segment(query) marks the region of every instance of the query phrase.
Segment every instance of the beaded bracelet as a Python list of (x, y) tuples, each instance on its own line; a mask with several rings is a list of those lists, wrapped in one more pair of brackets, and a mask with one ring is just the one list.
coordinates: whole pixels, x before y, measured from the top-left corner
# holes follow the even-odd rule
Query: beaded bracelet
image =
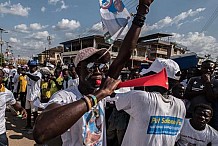
[(97, 103), (97, 97), (91, 94), (87, 95), (92, 98), (93, 102), (94, 107), (96, 104), (97, 106), (98, 101)]
[(80, 98), (85, 101), (88, 108), (88, 111), (91, 110), (92, 106), (91, 100), (87, 97), (85, 95), (84, 98)]
[(146, 17), (142, 15), (138, 14), (136, 14), (135, 13), (134, 18), (132, 22), (134, 24), (140, 27), (142, 27), (143, 26), (146, 19)]
[(139, 5), (141, 5), (145, 7), (146, 9), (145, 15), (146, 14), (150, 13), (149, 12), (149, 6), (145, 4), (140, 4), (136, 7), (136, 10), (138, 10)]

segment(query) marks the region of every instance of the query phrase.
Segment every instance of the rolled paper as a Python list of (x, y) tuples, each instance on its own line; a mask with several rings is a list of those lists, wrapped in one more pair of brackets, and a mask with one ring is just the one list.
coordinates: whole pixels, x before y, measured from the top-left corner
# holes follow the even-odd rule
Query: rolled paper
[(151, 75), (135, 79), (124, 81), (126, 82), (121, 82), (118, 86), (118, 88), (127, 87), (132, 87), (149, 86), (158, 86), (163, 87), (167, 89), (168, 89), (168, 79), (165, 67), (163, 70), (162, 70), (158, 73)]

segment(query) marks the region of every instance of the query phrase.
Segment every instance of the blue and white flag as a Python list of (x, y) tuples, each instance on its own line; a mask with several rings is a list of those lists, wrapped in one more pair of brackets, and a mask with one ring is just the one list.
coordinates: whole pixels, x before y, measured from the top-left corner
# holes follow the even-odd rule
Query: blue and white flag
[(105, 32), (105, 41), (109, 43), (113, 43), (122, 33), (124, 29), (127, 25), (129, 20), (130, 20), (130, 15), (123, 3), (122, 0), (99, 0), (100, 4), (100, 12), (103, 25), (103, 28)]

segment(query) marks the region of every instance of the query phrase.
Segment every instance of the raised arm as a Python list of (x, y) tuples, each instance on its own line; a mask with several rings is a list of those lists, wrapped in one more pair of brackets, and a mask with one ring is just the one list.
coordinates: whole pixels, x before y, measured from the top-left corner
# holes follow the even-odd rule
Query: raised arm
[(120, 73), (124, 66), (130, 58), (133, 50), (135, 49), (143, 24), (144, 24), (145, 16), (149, 11), (149, 7), (153, 0), (139, 0), (139, 4), (137, 9), (137, 13), (134, 15), (134, 19), (130, 28), (128, 32), (125, 37), (120, 49), (118, 55), (111, 65), (108, 74), (108, 76), (113, 78), (116, 79), (117, 79), (120, 74)]
[[(56, 104), (52, 104), (43, 112), (39, 115), (36, 121), (33, 132), (33, 137), (37, 143), (42, 143), (57, 136), (62, 134), (79, 120), (89, 108), (87, 102), (83, 99), (74, 102), (63, 106)], [(144, 23), (144, 17), (148, 10), (148, 6), (154, 1), (152, 0), (139, 0), (139, 5), (136, 17), (129, 31), (126, 36), (118, 54), (118, 56), (111, 65), (108, 73), (108, 77), (99, 90), (98, 90), (93, 93), (97, 98), (97, 102), (109, 95), (111, 95), (116, 88), (119, 83), (117, 79), (122, 69), (125, 64), (129, 59), (132, 51), (135, 47), (141, 30), (141, 28)], [(88, 97), (90, 101), (92, 100)], [(93, 103), (90, 104), (93, 106)]]

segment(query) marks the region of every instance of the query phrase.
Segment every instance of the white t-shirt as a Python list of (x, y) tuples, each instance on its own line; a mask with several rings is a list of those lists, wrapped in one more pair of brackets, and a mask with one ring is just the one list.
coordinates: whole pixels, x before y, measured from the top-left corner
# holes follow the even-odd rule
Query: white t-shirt
[(69, 79), (68, 82), (68, 86), (66, 86), (67, 82), (68, 81), (64, 80), (63, 85), (63, 89), (70, 88), (68, 87), (74, 86), (78, 86), (79, 82), (79, 78), (75, 78), (77, 79)]
[(181, 100), (171, 96), (167, 99), (163, 97), (160, 93), (152, 92), (148, 92), (137, 90), (133, 90), (126, 93), (117, 94), (115, 98), (117, 98), (116, 105), (117, 110), (125, 110), (130, 116), (130, 120), (121, 146), (174, 146), (177, 136), (182, 127), (185, 116), (185, 108), (184, 104)]
[(30, 101), (34, 101), (36, 98), (40, 97), (40, 92), (41, 82), (42, 74), (39, 72), (37, 71), (31, 74), (30, 72), (29, 74), (40, 77), (41, 78), (37, 81), (35, 81), (31, 79), (27, 76), (27, 90), (26, 99)]
[(205, 146), (209, 143), (211, 142), (212, 146), (218, 146), (218, 131), (215, 130), (215, 129), (208, 125), (206, 125), (206, 128), (204, 130), (200, 131), (196, 130), (191, 126), (190, 121), (189, 119), (185, 119), (184, 124), (180, 133), (178, 136), (177, 146)]
[(0, 134), (5, 133), (6, 131), (5, 120), (5, 116), (6, 104), (8, 104), (12, 105), (16, 103), (16, 100), (15, 100), (12, 92), (5, 88), (5, 92), (0, 92)]
[(19, 78), (20, 75), (18, 74), (17, 73), (14, 77), (14, 87), (13, 92), (16, 93), (17, 93), (18, 88)]
[[(99, 113), (99, 117), (97, 119), (94, 115), (94, 114), (93, 110), (90, 111), (86, 113), (69, 129), (65, 133), (61, 135), (63, 146), (81, 146), (85, 145), (83, 144), (84, 142), (86, 146), (106, 146), (106, 137), (105, 120), (104, 103), (100, 101), (98, 104), (97, 109)], [(80, 99), (84, 97), (83, 96), (79, 91), (77, 86), (72, 86), (72, 87), (65, 89), (67, 90), (62, 90), (55, 93), (51, 98), (48, 103), (49, 104), (56, 103), (61, 105), (65, 105), (71, 103)]]

